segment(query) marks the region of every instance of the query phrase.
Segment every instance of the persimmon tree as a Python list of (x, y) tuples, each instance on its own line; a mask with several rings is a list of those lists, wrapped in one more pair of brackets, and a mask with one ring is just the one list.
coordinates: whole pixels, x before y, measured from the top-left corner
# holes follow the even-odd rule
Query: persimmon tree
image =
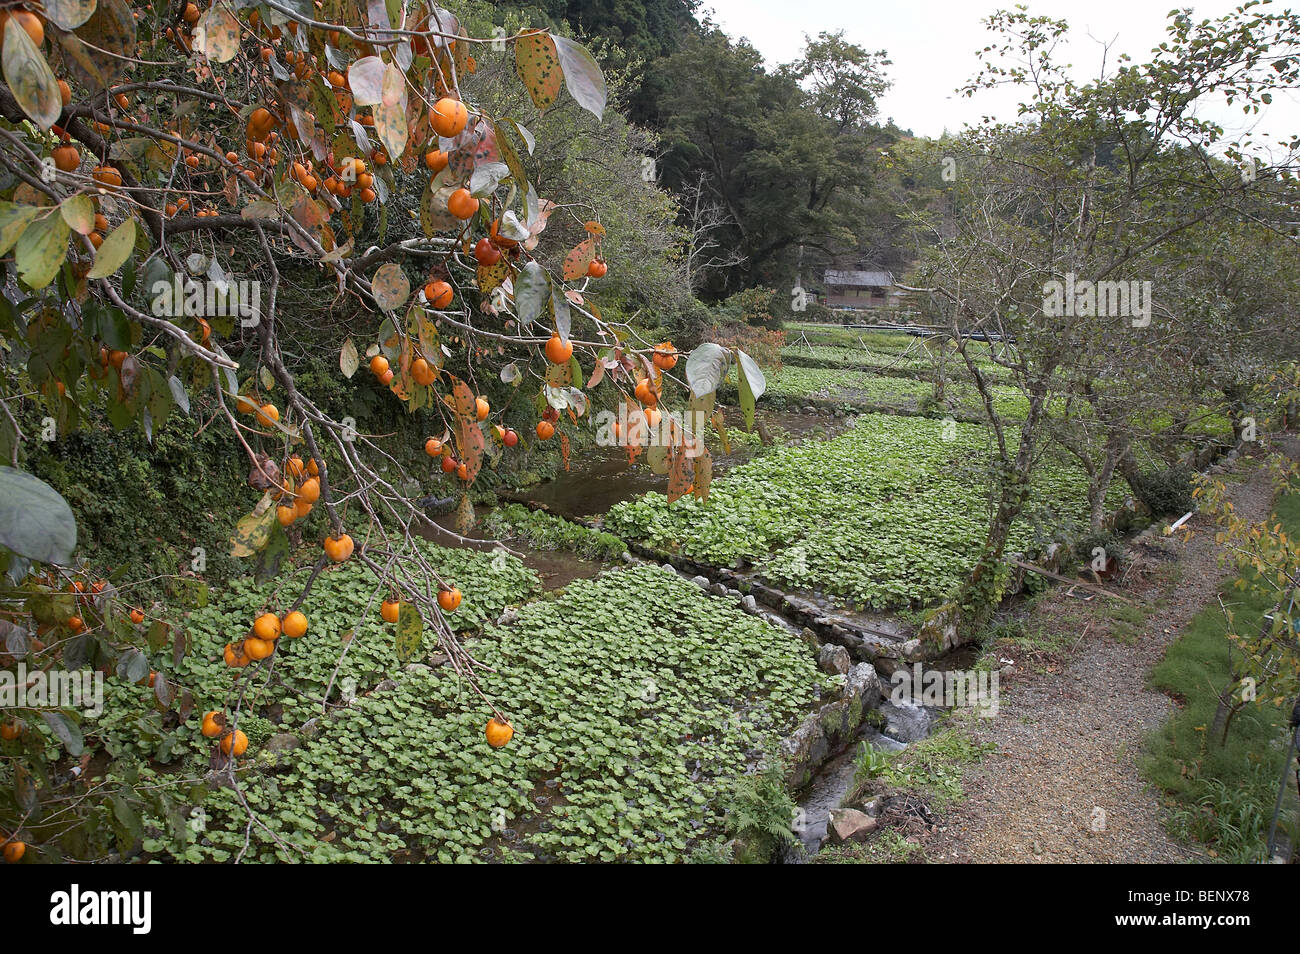
[[(556, 440), (567, 464), (571, 432), (587, 423), (597, 387), (641, 425), (662, 421), (648, 459), (669, 478), (670, 496), (707, 495), (711, 466), (689, 420), (711, 421), (715, 389), (734, 361), (749, 416), (762, 376), (745, 355), (709, 345), (677, 371), (677, 349), (601, 317), (600, 279), (607, 273), (599, 209), (550, 201), (529, 174), (535, 136), (516, 116), (494, 114), (475, 97), (474, 74), (485, 57), (507, 57), (535, 109), (570, 101), (599, 118), (606, 107), (605, 77), (591, 53), (569, 37), (535, 30), (473, 37), (451, 11), (417, 1), (277, 0), (132, 5), (125, 0), (49, 0), (5, 9), (0, 147), (10, 177), (0, 193), (0, 244), (11, 294), (0, 305), (5, 371), (0, 390), (5, 494), (25, 482), (22, 402), (38, 402), (59, 434), (100, 410), (115, 428), (139, 427), (149, 437), (175, 409), (212, 408), (200, 426), (227, 428), (232, 450), (249, 461), (250, 510), (230, 531), (233, 555), (256, 558), (317, 507), (330, 525), (306, 587), (265, 610), (224, 648), (232, 679), (226, 707), (202, 715), (200, 730), (214, 740), (213, 767), (237, 785), (235, 767), (248, 742), (237, 726), (251, 672), (273, 666), (280, 639), (311, 638), (311, 585), (332, 564), (361, 560), (382, 582), (373, 610), (394, 625), (398, 661), (410, 660), (430, 637), (491, 716), (484, 733), (492, 747), (509, 743), (508, 703), (479, 692), (474, 660), (446, 622), (461, 594), (412, 544), (421, 532), (458, 547), (497, 547), (465, 536), (474, 519), (469, 492), (487, 462), (523, 442)], [(40, 533), (3, 539), (8, 574), (3, 595), (8, 655), (47, 667), (108, 666), (133, 679), (152, 679), (160, 706), (185, 705), (186, 692), (149, 669), (142, 647), (157, 651), (177, 634), (119, 598), (117, 587), (71, 567), (71, 546), (38, 546)], [(424, 450), (460, 484), (455, 530), (433, 523), (392, 472), (402, 470), (385, 442), (326, 412), (299, 386), (282, 349), (280, 309), (288, 268), (318, 270), (323, 290), (356, 308), (337, 362), (343, 377), (368, 371), (406, 411), (436, 421)], [(488, 372), (535, 403), (536, 430), (520, 436), (484, 398), (481, 375)], [(417, 209), (419, 234), (390, 238), (390, 216), (404, 201)], [(49, 520), (66, 539), (68, 515), (42, 486), (29, 488)], [(542, 234), (560, 220), (585, 237), (547, 253)], [(40, 815), (49, 777), (15, 799), (28, 818)], [(52, 724), (70, 754), (81, 755), (72, 714)], [(35, 743), (23, 750), (22, 779), (47, 771)], [(236, 275), (221, 266), (221, 249), (239, 249), (247, 271)], [(477, 359), (455, 375), (448, 361), (461, 348)], [(697, 419), (662, 413), (673, 406), (703, 414)]]

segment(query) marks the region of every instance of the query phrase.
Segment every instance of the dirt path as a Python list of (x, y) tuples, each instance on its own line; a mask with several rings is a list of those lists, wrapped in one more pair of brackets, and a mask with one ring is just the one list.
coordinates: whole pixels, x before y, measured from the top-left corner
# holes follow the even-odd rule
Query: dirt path
[[(971, 720), (976, 738), (997, 746), (982, 763), (967, 770), (964, 783), (969, 797), (952, 809), (922, 844), (930, 862), (1177, 862), (1196, 857), (1192, 850), (1173, 843), (1165, 832), (1158, 796), (1145, 784), (1138, 766), (1145, 735), (1164, 721), (1174, 706), (1168, 697), (1145, 686), (1147, 673), (1195, 614), (1212, 601), (1228, 573), (1218, 565), (1212, 529), (1206, 518), (1194, 517), (1192, 538), (1174, 545), (1177, 558), (1125, 593), (1140, 601), (1137, 611), (1117, 612), (1115, 603), (1099, 597), (1087, 603), (1065, 595), (1063, 586), (1046, 595), (1024, 619), (1026, 631), (1053, 633), (1070, 650), (1063, 663), (1026, 676), (1035, 659), (1009, 649), (1017, 675), (1003, 683), (997, 718)], [(1232, 491), (1239, 515), (1254, 520), (1267, 516), (1273, 499), (1272, 483), (1260, 467)]]

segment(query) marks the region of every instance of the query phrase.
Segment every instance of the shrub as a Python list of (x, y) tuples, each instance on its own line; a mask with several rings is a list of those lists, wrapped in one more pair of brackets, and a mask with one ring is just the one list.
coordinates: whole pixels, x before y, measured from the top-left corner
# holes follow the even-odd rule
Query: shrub
[(784, 299), (779, 299), (776, 291), (768, 288), (756, 287), (739, 292), (726, 299), (717, 309), (718, 317), (723, 321), (737, 321), (748, 325), (768, 327), (774, 329), (779, 328), (781, 321), (781, 311), (788, 311), (788, 305)]
[(1155, 515), (1182, 514), (1194, 508), (1194, 500), (1192, 494), (1192, 470), (1183, 464), (1139, 474), (1132, 489), (1140, 501)]
[(1104, 550), (1108, 558), (1117, 562), (1123, 562), (1126, 552), (1119, 539), (1113, 531), (1103, 530), (1089, 533), (1076, 541), (1071, 549), (1072, 555), (1075, 560), (1086, 565), (1091, 563), (1098, 548)]
[(738, 348), (746, 352), (765, 368), (776, 370), (781, 369), (781, 349), (785, 346), (786, 335), (785, 331), (769, 330), (736, 322), (726, 322), (712, 333), (711, 340), (726, 348)]

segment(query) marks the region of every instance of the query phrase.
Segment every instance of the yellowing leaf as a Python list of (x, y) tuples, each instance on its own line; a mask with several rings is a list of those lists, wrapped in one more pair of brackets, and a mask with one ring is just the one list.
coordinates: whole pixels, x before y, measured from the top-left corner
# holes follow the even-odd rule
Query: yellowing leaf
[(693, 461), (687, 456), (685, 447), (680, 444), (675, 444), (669, 449), (668, 462), (668, 474), (669, 480), (667, 494), (668, 503), (673, 503), (689, 491), (693, 478)]
[(94, 230), (94, 220), (95, 212), (93, 203), (89, 196), (80, 193), (69, 197), (60, 204), (60, 214), (71, 229), (82, 235), (87, 235)]
[(578, 280), (587, 274), (588, 268), (595, 257), (596, 251), (593, 239), (589, 238), (572, 249), (565, 257), (562, 268), (562, 273), (565, 280), (570, 281)]
[(503, 284), (506, 279), (510, 277), (510, 266), (504, 256), (491, 266), (477, 265), (477, 280), (480, 291), (484, 294), (488, 294), (497, 287)]
[(276, 508), (272, 506), (272, 499), (269, 492), (263, 496), (254, 510), (240, 519), (230, 540), (232, 557), (241, 558), (253, 556), (265, 547), (270, 540), (273, 528), (277, 525)]
[(476, 477), (481, 467), (485, 446), (485, 440), (482, 429), (473, 415), (458, 418), (456, 430), (456, 441), (459, 459), (467, 467), (466, 483), (472, 482)]
[(215, 62), (224, 63), (232, 59), (239, 52), (240, 40), (240, 24), (233, 14), (222, 7), (212, 6), (203, 16), (198, 24), (194, 39), (194, 49), (206, 55)]
[(696, 497), (707, 502), (712, 475), (712, 457), (706, 449), (704, 453), (694, 459), (694, 469), (693, 492)]
[(54, 75), (44, 57), (16, 17), (7, 17), (4, 28), (2, 62), (4, 77), (18, 105), (42, 129), (49, 129), (57, 120), (62, 110), (61, 93)]
[(40, 213), (41, 209), (36, 206), (0, 201), (0, 255), (7, 254), (17, 241), (30, 222)]
[(550, 35), (539, 30), (520, 37), (515, 42), (516, 71), (537, 108), (543, 111), (553, 104), (558, 95), (563, 77), (556, 46)]
[(409, 136), (405, 105), (405, 101), (392, 105), (384, 103), (378, 105), (373, 109), (376, 130), (385, 148), (390, 156), (401, 156), (406, 148)]
[(401, 267), (394, 263), (388, 263), (379, 267), (371, 281), (372, 292), (377, 305), (384, 311), (395, 311), (409, 299), (411, 291), (410, 283)]
[(68, 245), (69, 227), (60, 214), (48, 214), (45, 218), (34, 221), (22, 232), (15, 246), (15, 255), (20, 279), (31, 289), (45, 288), (56, 275), (66, 256)]
[(463, 224), (448, 212), (447, 203), (449, 196), (460, 186), (457, 182), (445, 175), (446, 170), (429, 180), (420, 201), (420, 220), (422, 230), (427, 237), (433, 236), (436, 232), (458, 228)]
[(135, 220), (127, 217), (103, 242), (97, 252), (94, 265), (86, 277), (93, 279), (108, 277), (117, 271), (127, 259), (134, 248), (137, 234)]
[(359, 357), (355, 345), (349, 336), (342, 347), (340, 354), (340, 369), (344, 376), (350, 379), (356, 372), (359, 366)]
[(473, 504), (468, 493), (462, 495), (455, 511), (455, 519), (454, 528), (456, 532), (462, 535), (467, 535), (474, 527), (476, 520)]
[(452, 408), (459, 417), (467, 417), (471, 419), (476, 419), (477, 409), (477, 399), (475, 393), (462, 381), (458, 379), (453, 381)]

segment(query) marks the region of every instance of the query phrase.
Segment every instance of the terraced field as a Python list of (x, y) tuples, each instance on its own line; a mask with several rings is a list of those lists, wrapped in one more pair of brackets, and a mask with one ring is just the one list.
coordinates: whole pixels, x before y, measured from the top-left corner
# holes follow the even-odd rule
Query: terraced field
[[(978, 557), (987, 525), (987, 433), (982, 426), (870, 413), (859, 418), (854, 428), (833, 440), (787, 448), (736, 468), (713, 482), (708, 503), (685, 497), (669, 507), (665, 496), (654, 492), (612, 508), (605, 523), (610, 531), (717, 566), (745, 560), (777, 584), (818, 590), (857, 605), (879, 609), (926, 606), (950, 594)], [(1036, 475), (1031, 506), (1013, 530), (1010, 549), (1024, 548), (1041, 535), (1035, 524), (1054, 530), (1086, 519), (1086, 484), (1080, 471), (1064, 461), (1046, 464)], [(1116, 502), (1123, 493), (1118, 485), (1112, 489)]]
[[(730, 787), (807, 712), (818, 692), (832, 689), (804, 642), (657, 566), (618, 568), (537, 601), (538, 579), (516, 559), (429, 548), (428, 559), (466, 585), (465, 617), (453, 616), (479, 664), (481, 691), (507, 708), (516, 733), (508, 749), (493, 750), (483, 743), (483, 725), (491, 711), (439, 656), (430, 639), (410, 667), (397, 662), (392, 628), (378, 620), (373, 578), (353, 563), (327, 573), (313, 592), (317, 605), (308, 637), (286, 642), (273, 670), (240, 691), (255, 712), (238, 723), (259, 755), (240, 775), (240, 789), (195, 787), (191, 817), (146, 818), (145, 828), (186, 832), (189, 844), (179, 852), (169, 840), (146, 837), (143, 848), (159, 857), (193, 861), (387, 861), (680, 860), (723, 833)], [(167, 729), (152, 704), (152, 690), (112, 678), (111, 706), (97, 725), (110, 751), (140, 758), (142, 780), (177, 771), (201, 775), (209, 743), (186, 725)], [(236, 585), (189, 618), (190, 652), (177, 676), (194, 693), (196, 711), (219, 707), (232, 684), (220, 648), (269, 597), (265, 588)], [(491, 622), (505, 605), (523, 605), (501, 624)], [(320, 697), (337, 665), (328, 707)], [(306, 727), (294, 736), (276, 736), (288, 727)], [(250, 826), (245, 801), (259, 820)]]
[[(850, 368), (811, 368), (785, 364), (782, 368), (767, 375), (768, 394), (792, 404), (810, 398), (874, 410), (897, 411), (916, 411), (934, 390), (931, 381), (918, 377), (897, 377), (869, 370)], [(930, 412), (942, 416), (946, 410), (964, 417), (978, 418), (983, 414), (976, 389), (958, 378), (950, 382), (945, 390), (945, 407)], [(1018, 418), (1027, 413), (1028, 403), (1020, 389), (1004, 385), (994, 385), (995, 408), (1003, 417)]]

